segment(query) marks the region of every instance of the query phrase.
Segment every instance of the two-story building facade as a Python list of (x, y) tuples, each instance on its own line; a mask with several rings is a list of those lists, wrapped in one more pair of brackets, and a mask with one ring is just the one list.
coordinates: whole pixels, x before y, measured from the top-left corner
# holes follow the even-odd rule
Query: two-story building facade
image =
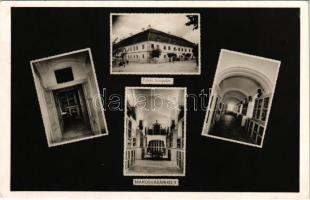
[[(113, 49), (118, 49), (118, 57), (121, 57), (124, 61), (133, 62), (143, 63), (160, 62), (164, 62), (179, 61), (190, 60), (194, 59), (193, 49), (195, 44), (185, 39), (171, 34), (156, 30), (152, 28), (150, 28), (129, 37), (120, 41), (114, 45)], [(152, 56), (152, 51), (157, 50), (157, 49), (161, 50), (159, 56)]]

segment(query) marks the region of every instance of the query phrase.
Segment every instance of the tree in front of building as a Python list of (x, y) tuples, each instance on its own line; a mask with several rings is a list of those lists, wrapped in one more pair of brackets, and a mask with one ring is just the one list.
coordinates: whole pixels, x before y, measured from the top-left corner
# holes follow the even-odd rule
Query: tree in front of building
[(174, 53), (167, 53), (168, 59), (169, 57), (169, 62), (173, 62), (175, 57), (178, 56)]
[(188, 60), (190, 60), (190, 58), (192, 54), (190, 53), (186, 53), (185, 55), (185, 59)]
[(123, 61), (121, 61), (124, 66), (125, 68), (125, 66), (128, 62), (127, 58), (126, 60), (127, 54), (126, 50), (125, 52), (124, 50), (121, 54), (121, 60)]
[(194, 30), (198, 29), (199, 25), (198, 27), (198, 15), (187, 15), (188, 20), (190, 20), (184, 25), (188, 26), (192, 26), (193, 24), (193, 30)]
[(199, 60), (198, 55), (199, 57), (198, 52), (198, 47), (199, 49), (198, 44), (196, 44), (193, 48), (193, 54), (195, 58), (197, 67), (198, 65), (198, 58)]
[(127, 61), (126, 56), (127, 58), (127, 52), (125, 48), (119, 47), (115, 47), (115, 45), (113, 45), (112, 48), (112, 54), (113, 58), (112, 63), (113, 61), (113, 66), (123, 66), (125, 67)]
[(113, 42), (112, 43), (112, 56), (115, 57), (122, 51), (122, 48), (117, 47), (116, 44), (118, 40), (118, 38), (115, 38)]
[(157, 61), (157, 60), (160, 56), (161, 55), (161, 51), (158, 47), (157, 49), (153, 49), (151, 52), (151, 57), (156, 63)]

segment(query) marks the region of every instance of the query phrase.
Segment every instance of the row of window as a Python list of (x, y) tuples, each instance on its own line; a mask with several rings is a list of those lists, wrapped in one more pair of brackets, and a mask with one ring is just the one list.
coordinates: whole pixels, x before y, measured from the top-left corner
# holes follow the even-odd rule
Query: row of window
[[(129, 58), (133, 58), (138, 59), (139, 57), (139, 55), (127, 55), (128, 60)], [(144, 54), (142, 54), (142, 58), (144, 58)]]
[[(145, 57), (143, 53), (142, 56), (139, 57), (139, 55), (127, 55), (127, 59), (132, 59), (130, 58), (136, 59), (140, 58), (144, 59)], [(163, 54), (163, 57), (164, 59), (169, 58), (166, 54)], [(181, 58), (183, 56), (181, 55), (177, 57)]]
[[(186, 52), (191, 52), (191, 49), (189, 48), (184, 48), (180, 47), (176, 48), (178, 47), (173, 47), (174, 52), (175, 51)], [(171, 46), (167, 46), (163, 45), (163, 49), (166, 50), (172, 50)], [(158, 43), (156, 46), (157, 49), (160, 49), (160, 45)], [(155, 47), (155, 45), (153, 44), (151, 44), (151, 48), (154, 49)]]
[[(126, 51), (127, 49), (127, 52), (132, 51), (138, 51), (139, 50), (139, 46), (138, 45), (134, 45), (136, 46), (127, 47)], [(145, 47), (144, 43), (143, 45), (142, 43), (141, 48), (144, 49)]]
[[(182, 52), (192, 52), (192, 49), (191, 48), (179, 47), (174, 47), (163, 45), (162, 44), (162, 49), (165, 50), (172, 50)], [(134, 45), (134, 46), (127, 47), (126, 50), (128, 52), (134, 51), (138, 51), (139, 50), (139, 46), (138, 45)], [(141, 46), (142, 51), (143, 50), (145, 49), (145, 45), (143, 43)], [(157, 49), (161, 49), (160, 45), (158, 43), (156, 46)], [(155, 49), (155, 44), (151, 44), (151, 48), (154, 49)]]

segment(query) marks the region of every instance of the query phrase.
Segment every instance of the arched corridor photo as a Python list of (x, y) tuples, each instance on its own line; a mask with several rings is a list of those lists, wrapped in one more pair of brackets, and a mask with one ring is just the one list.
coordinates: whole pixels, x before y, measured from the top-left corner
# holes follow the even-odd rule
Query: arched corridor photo
[(125, 91), (126, 101), (124, 143), (124, 175), (133, 176), (141, 176), (145, 175), (150, 176), (180, 176), (185, 174), (185, 114), (185, 88), (135, 88), (127, 87)]
[(218, 62), (218, 66), (214, 80), (207, 111), (202, 135), (211, 137), (250, 145), (258, 147), (262, 147), (263, 143), (264, 135), (267, 125), (268, 117), (270, 110), (280, 63), (279, 61), (269, 59), (231, 51), (227, 50), (221, 50), (221, 54)]

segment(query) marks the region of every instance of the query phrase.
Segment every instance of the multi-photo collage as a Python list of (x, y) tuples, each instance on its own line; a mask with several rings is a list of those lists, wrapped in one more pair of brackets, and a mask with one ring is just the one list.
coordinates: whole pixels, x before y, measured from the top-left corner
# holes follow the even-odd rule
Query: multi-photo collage
[(13, 191), (129, 191), (218, 192), (289, 192), (298, 190), (299, 172), (299, 129), (300, 21), (298, 8), (228, 7), (188, 6), (157, 7), (151, 4), (144, 7), (85, 7), (63, 8), (54, 7), (40, 8), (12, 8), (12, 107), (11, 142), (12, 160), (11, 187)]
[[(162, 13), (158, 14), (150, 13), (139, 14), (111, 13), (110, 18), (111, 26), (110, 51), (110, 73), (114, 75), (156, 75), (160, 74), (171, 75), (200, 75), (201, 61), (200, 50), (200, 13)], [(221, 49), (204, 123), (201, 123), (203, 136), (262, 148), (280, 65), (280, 61), (225, 49)], [(125, 87), (124, 126), (124, 139), (123, 172), (125, 176), (185, 176), (186, 140), (186, 88), (171, 87), (149, 87), (137, 86), (135, 87)], [(31, 66), (46, 134), (48, 146), (55, 146), (108, 135), (105, 115), (100, 101), (95, 101), (100, 94), (95, 73), (91, 49), (84, 49), (31, 61)]]

